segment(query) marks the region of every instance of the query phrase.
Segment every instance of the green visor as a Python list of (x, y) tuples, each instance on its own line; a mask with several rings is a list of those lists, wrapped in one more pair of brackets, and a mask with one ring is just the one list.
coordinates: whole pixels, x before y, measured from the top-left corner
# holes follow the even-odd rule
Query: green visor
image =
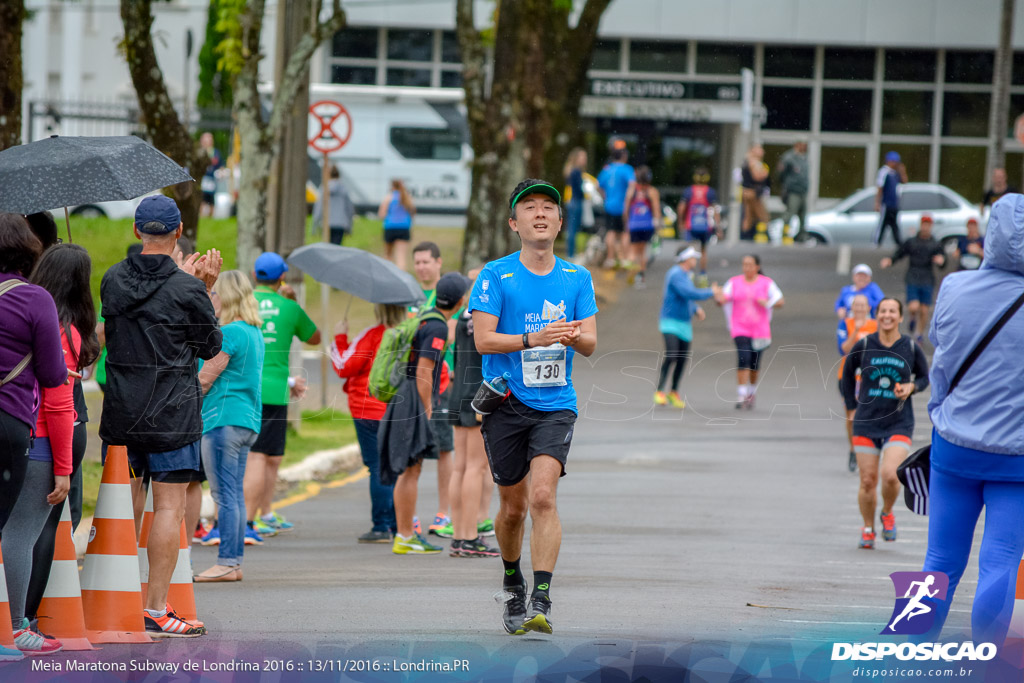
[(547, 196), (554, 200), (556, 204), (561, 205), (561, 199), (560, 194), (556, 188), (549, 184), (545, 183), (536, 183), (525, 188), (514, 197), (510, 204), (510, 209), (513, 208), (524, 195), (534, 194), (539, 193)]

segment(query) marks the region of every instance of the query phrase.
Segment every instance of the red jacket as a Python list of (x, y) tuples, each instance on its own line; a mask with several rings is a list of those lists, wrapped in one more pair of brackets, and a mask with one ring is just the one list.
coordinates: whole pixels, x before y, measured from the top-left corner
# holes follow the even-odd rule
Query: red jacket
[[(70, 475), (72, 471), (72, 448), (74, 423), (77, 418), (73, 397), (73, 384), (68, 383), (54, 388), (42, 388), (42, 399), (34, 432), (36, 437), (49, 437), (53, 461), (53, 472), (56, 477)], [(77, 370), (76, 358), (81, 349), (81, 337), (75, 326), (69, 325), (72, 339), (68, 340), (62, 326), (61, 339), (65, 363), (68, 369)]]
[(368, 381), (371, 368), (385, 330), (384, 324), (362, 330), (350, 343), (347, 336), (343, 334), (335, 336), (335, 343), (331, 350), (331, 358), (334, 369), (338, 376), (345, 380), (344, 389), (348, 396), (349, 411), (354, 419), (381, 420), (386, 412), (386, 405), (368, 394)]

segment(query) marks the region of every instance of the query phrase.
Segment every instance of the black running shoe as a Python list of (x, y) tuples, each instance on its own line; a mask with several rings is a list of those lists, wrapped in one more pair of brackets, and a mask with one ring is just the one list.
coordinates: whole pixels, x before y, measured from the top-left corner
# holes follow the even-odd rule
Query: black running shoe
[(523, 628), (528, 631), (533, 631), (548, 634), (552, 634), (553, 626), (550, 616), (551, 608), (551, 601), (545, 597), (535, 596), (531, 599), (526, 621), (523, 624)]
[(515, 635), (522, 635), (527, 632), (523, 624), (527, 617), (526, 602), (527, 587), (525, 583), (519, 586), (506, 586), (494, 597), (503, 603), (503, 627), (508, 634)]
[(483, 542), (481, 536), (474, 540), (465, 540), (461, 541), (461, 557), (496, 557), (500, 555), (500, 550), (488, 546)]
[(462, 549), (462, 540), (454, 539), (451, 541), (449, 555), (452, 557), (459, 557), (463, 556)]

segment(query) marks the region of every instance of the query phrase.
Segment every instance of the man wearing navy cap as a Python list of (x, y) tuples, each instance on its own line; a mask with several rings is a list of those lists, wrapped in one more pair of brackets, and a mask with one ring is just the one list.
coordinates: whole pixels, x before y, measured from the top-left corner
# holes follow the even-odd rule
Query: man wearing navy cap
[(206, 629), (179, 618), (167, 602), (170, 579), (178, 559), (179, 534), (185, 511), (186, 490), (190, 482), (199, 480), (202, 394), (196, 369), (198, 359), (210, 360), (220, 352), (222, 337), (210, 296), (223, 262), (217, 250), (185, 257), (180, 264), (171, 258), (183, 229), (178, 208), (170, 198), (159, 195), (145, 198), (136, 209), (134, 235), (142, 241), (142, 251), (112, 266), (102, 278), (101, 297), (107, 350), (105, 394), (99, 432), (104, 445), (126, 445), (132, 472), (132, 496), (143, 497), (142, 484), (144, 476), (151, 476), (154, 505), (154, 515), (148, 542), (149, 579), (144, 615), (146, 630), (152, 637), (193, 637), (205, 634)]
[(898, 152), (890, 151), (885, 155), (886, 162), (879, 170), (876, 181), (877, 191), (875, 206), (875, 210), (879, 212), (879, 223), (875, 231), (874, 240), (875, 245), (880, 247), (887, 227), (892, 231), (893, 238), (897, 246), (902, 244), (898, 222), (899, 200), (898, 188), (899, 184), (907, 182), (907, 172)]
[(313, 322), (295, 300), (295, 293), (283, 280), (289, 266), (279, 254), (266, 251), (256, 259), (254, 266), (255, 289), (254, 294), (258, 302), (266, 351), (261, 385), (262, 417), (260, 433), (249, 454), (243, 484), (248, 520), (245, 543), (251, 545), (262, 544), (262, 535), (272, 535), (292, 528), (292, 524), (270, 509), (279, 467), (285, 451), (287, 427), (287, 412), (289, 401), (304, 396), (306, 384), (305, 377), (290, 377), (290, 350), (293, 336), (310, 345), (320, 344), (321, 335)]

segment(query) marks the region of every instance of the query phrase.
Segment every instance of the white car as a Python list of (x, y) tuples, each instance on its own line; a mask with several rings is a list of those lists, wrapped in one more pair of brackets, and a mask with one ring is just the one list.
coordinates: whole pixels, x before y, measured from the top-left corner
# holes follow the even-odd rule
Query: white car
[[(976, 206), (954, 191), (942, 185), (929, 183), (907, 183), (899, 186), (900, 206), (898, 221), (902, 238), (907, 238), (916, 234), (923, 214), (930, 214), (934, 220), (932, 233), (949, 254), (955, 249), (958, 238), (966, 235), (966, 224), (969, 218), (977, 218), (983, 233), (986, 221), (980, 217)], [(858, 191), (828, 210), (807, 214), (807, 232), (810, 238), (827, 245), (839, 244), (872, 245), (880, 217), (874, 206), (878, 188), (870, 187)], [(771, 234), (781, 234), (782, 224), (779, 218), (768, 227)], [(885, 241), (891, 245), (891, 234), (887, 231)]]

